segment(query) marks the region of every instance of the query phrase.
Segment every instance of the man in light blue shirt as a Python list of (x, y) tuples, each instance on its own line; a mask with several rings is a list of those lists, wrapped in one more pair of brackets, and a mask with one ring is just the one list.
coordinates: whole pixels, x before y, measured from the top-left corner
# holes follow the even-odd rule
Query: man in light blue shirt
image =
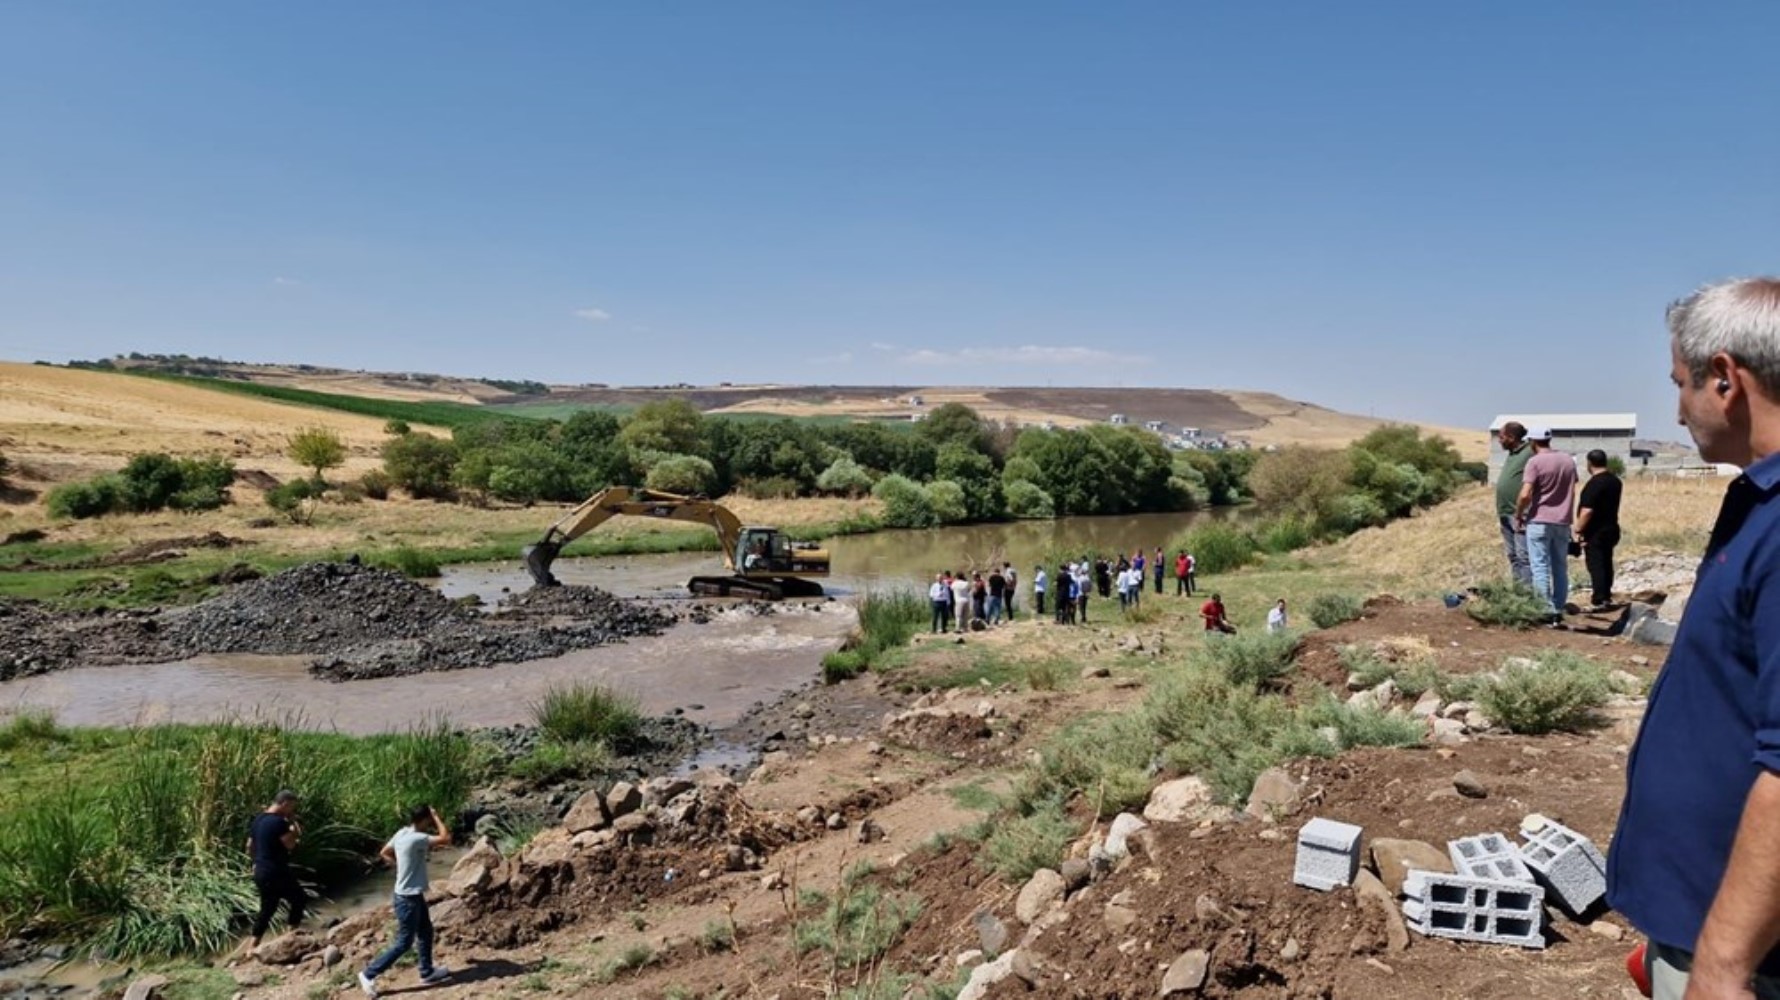
[(431, 849), (452, 844), (451, 833), (431, 805), (420, 805), (410, 812), (410, 824), (397, 832), (379, 853), (384, 860), (396, 866), (393, 906), (398, 925), (397, 934), (389, 949), (379, 956), (357, 978), (367, 997), (378, 998), (375, 980), (418, 942), (420, 980), (424, 984), (436, 984), (449, 979), (449, 971), (433, 962), (434, 932), (425, 895), (428, 885), (427, 859)]

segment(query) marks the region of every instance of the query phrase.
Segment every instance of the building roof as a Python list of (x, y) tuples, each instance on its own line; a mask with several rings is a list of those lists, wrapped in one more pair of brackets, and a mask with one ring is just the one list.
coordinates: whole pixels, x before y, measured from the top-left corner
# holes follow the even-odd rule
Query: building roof
[(1488, 428), (1492, 432), (1498, 431), (1507, 421), (1514, 420), (1530, 428), (1536, 426), (1548, 427), (1557, 433), (1579, 430), (1613, 430), (1636, 432), (1636, 413), (1582, 413), (1560, 414), (1533, 414), (1513, 413), (1496, 416)]

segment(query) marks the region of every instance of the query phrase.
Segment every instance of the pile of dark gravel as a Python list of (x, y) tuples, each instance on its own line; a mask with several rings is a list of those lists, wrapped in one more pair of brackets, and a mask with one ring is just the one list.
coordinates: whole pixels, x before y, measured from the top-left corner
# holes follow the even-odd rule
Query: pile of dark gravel
[(29, 602), (0, 602), (0, 680), (80, 665), (162, 662), (208, 653), (307, 654), (312, 673), (333, 681), (489, 666), (548, 657), (635, 637), (659, 634), (673, 623), (673, 615), (590, 588), (557, 588), (566, 594), (520, 595), (514, 600), (527, 614), (483, 615), (456, 605), (433, 590), (392, 571), (352, 564), (314, 563), (234, 586), (219, 596), (188, 609), (99, 613), (57, 612)]

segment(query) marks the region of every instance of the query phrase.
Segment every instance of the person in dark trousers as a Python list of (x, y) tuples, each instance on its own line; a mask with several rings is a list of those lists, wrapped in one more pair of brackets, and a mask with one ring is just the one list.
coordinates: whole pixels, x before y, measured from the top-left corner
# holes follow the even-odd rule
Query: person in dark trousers
[(1177, 584), (1176, 596), (1190, 595), (1190, 590), (1188, 585), (1189, 569), (1189, 561), (1186, 553), (1183, 549), (1177, 555), (1175, 562), (1175, 572)]
[(1532, 455), (1532, 449), (1526, 438), (1528, 429), (1518, 421), (1507, 421), (1497, 432), (1498, 441), (1505, 455), (1496, 483), (1496, 512), (1506, 560), (1512, 577), (1518, 583), (1531, 587), (1533, 583), (1527, 537), (1524, 526), (1516, 522), (1516, 503), (1523, 485), (1525, 468)]
[(1614, 573), (1613, 554), (1621, 536), (1619, 517), (1623, 482), (1609, 470), (1607, 456), (1603, 450), (1595, 449), (1586, 455), (1589, 478), (1580, 491), (1576, 527), (1591, 583), (1592, 601), (1591, 612), (1610, 609)]
[[(1094, 583), (1101, 597), (1108, 598), (1111, 593), (1111, 582), (1114, 569), (1112, 564), (1104, 558), (1100, 558), (1094, 561)], [(1087, 595), (1082, 595), (1082, 599), (1086, 601)]]
[(1204, 622), (1204, 628), (1207, 633), (1234, 634), (1236, 629), (1228, 620), (1225, 606), (1221, 600), (1220, 594), (1214, 592), (1203, 605), (1200, 613)]
[(425, 894), (429, 886), (427, 863), (430, 850), (452, 844), (451, 832), (431, 805), (420, 805), (411, 810), (408, 825), (399, 830), (381, 850), (380, 858), (396, 866), (393, 906), (398, 930), (391, 946), (358, 975), (359, 985), (368, 997), (376, 998), (379, 994), (374, 982), (412, 947), (418, 948), (420, 983), (430, 985), (446, 981), (450, 976), (448, 969), (434, 964), (434, 931)]
[(992, 568), (987, 581), (987, 603), (985, 616), (990, 625), (1001, 624), (1004, 619), (1004, 604), (1006, 596), (1006, 580), (999, 569)]
[(1154, 580), (1155, 594), (1160, 595), (1164, 594), (1165, 565), (1162, 550), (1158, 547), (1155, 551), (1152, 563)]
[(1036, 615), (1042, 617), (1046, 612), (1047, 577), (1041, 564), (1035, 566), (1033, 588)]
[(1608, 903), (1649, 939), (1647, 962), (1654, 1000), (1745, 1000), (1780, 997), (1780, 277), (1738, 280), (1708, 287), (1672, 306), (1667, 316), (1679, 414), (1704, 461), (1738, 466), (1745, 471), (1729, 484), (1665, 664), (1649, 694), (1646, 713), (1625, 768), (1626, 792), (1607, 858)]
[(932, 607), (932, 622), (930, 632), (935, 633), (947, 632), (948, 608), (950, 589), (945, 579), (945, 574), (937, 574), (928, 594)]
[(259, 897), (259, 908), (252, 924), (250, 939), (244, 950), (247, 954), (258, 948), (282, 902), (288, 905), (288, 924), (294, 930), (303, 920), (307, 897), (292, 868), (291, 856), (301, 839), (301, 828), (296, 818), (300, 798), (293, 790), (285, 789), (277, 792), (272, 803), (251, 821), (245, 849), (252, 859), (253, 879)]

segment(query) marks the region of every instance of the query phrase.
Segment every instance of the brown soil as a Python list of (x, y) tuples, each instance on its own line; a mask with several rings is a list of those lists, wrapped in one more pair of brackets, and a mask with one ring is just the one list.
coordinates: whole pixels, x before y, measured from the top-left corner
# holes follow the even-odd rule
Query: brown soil
[[(1069, 680), (1059, 692), (977, 688), (912, 697), (868, 678), (807, 693), (787, 703), (783, 720), (803, 727), (740, 788), (749, 824), (788, 835), (780, 843), (754, 842), (765, 854), (763, 869), (725, 874), (714, 860), (723, 831), (698, 844), (659, 844), (561, 891), (444, 934), (444, 958), (477, 978), (428, 992), (450, 998), (523, 996), (540, 988), (559, 996), (612, 998), (826, 996), (897, 973), (927, 983), (957, 982), (956, 955), (981, 946), (975, 918), (986, 911), (1006, 923), (1011, 948), (1027, 933), (1012, 913), (1019, 888), (987, 870), (968, 839), (934, 846), (934, 834), (962, 831), (985, 816), (963, 806), (965, 786), (1006, 788), (1026, 754), (1058, 726), (1089, 711), (1120, 711), (1142, 698), (1141, 686), (1168, 661), (1098, 656), (1115, 665), (1112, 678)], [(1358, 751), (1288, 766), (1304, 783), (1303, 805), (1271, 825), (1244, 818), (1215, 824), (1156, 824), (1153, 856), (1141, 853), (1069, 900), (1065, 922), (1040, 930), (1023, 945), (1032, 984), (1014, 976), (991, 988), (990, 997), (1127, 998), (1155, 996), (1166, 965), (1188, 948), (1209, 951), (1211, 974), (1201, 996), (1275, 998), (1621, 996), (1631, 935), (1609, 914), (1594, 931), (1552, 912), (1543, 952), (1410, 937), (1406, 950), (1392, 950), (1382, 910), (1361, 904), (1351, 890), (1320, 893), (1291, 885), (1295, 830), (1313, 815), (1360, 824), (1369, 839), (1391, 835), (1443, 846), (1448, 839), (1485, 832), (1513, 833), (1528, 812), (1554, 816), (1605, 846), (1620, 802), (1627, 727), (1593, 733), (1533, 738), (1486, 734), (1454, 748)], [(1312, 677), (1340, 689), (1346, 677), (1312, 664), (1341, 644), (1414, 637), (1447, 669), (1472, 670), (1557, 645), (1636, 669), (1637, 647), (1578, 633), (1492, 631), (1435, 605), (1379, 601), (1358, 621), (1312, 636), (1303, 652)], [(878, 964), (837, 969), (822, 951), (796, 948), (793, 929), (820, 911), (797, 901), (807, 891), (858, 893), (861, 885), (890, 898), (921, 900), (920, 915)], [(1006, 646), (1042, 645), (1046, 656), (1064, 656), (1062, 631), (1035, 626), (971, 640)], [(1125, 892), (1138, 922), (1116, 934), (1101, 916), (1107, 900)], [(939, 710), (930, 724), (884, 726), (884, 715), (925, 706)], [(1489, 788), (1484, 799), (1460, 798), (1451, 780), (1465, 768)], [(645, 945), (651, 958), (642, 969), (612, 974), (612, 959)], [(297, 1000), (320, 973), (295, 976), (268, 996)], [(877, 869), (848, 889), (844, 875), (865, 860)], [(862, 844), (857, 824), (869, 817), (884, 836)], [(1083, 632), (1077, 662), (1106, 639)], [(982, 728), (973, 721), (980, 700), (995, 706)], [(732, 927), (740, 942), (732, 949), (713, 940)], [(1097, 828), (1083, 820), (1079, 856)], [(1167, 641), (1187, 646), (1199, 637), (1171, 632)], [(813, 818), (840, 815), (840, 830)], [(350, 948), (347, 967), (367, 956)]]

